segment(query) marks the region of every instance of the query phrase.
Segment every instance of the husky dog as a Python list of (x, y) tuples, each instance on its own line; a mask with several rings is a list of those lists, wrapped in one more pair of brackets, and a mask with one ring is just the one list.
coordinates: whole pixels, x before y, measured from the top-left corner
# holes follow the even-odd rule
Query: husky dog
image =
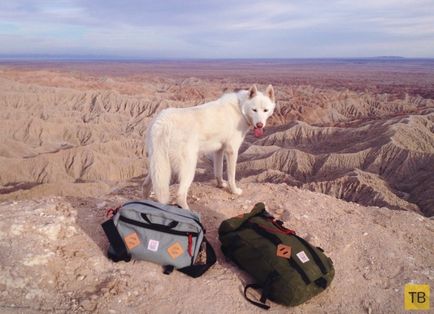
[[(187, 198), (188, 190), (194, 178), (198, 157), (201, 152), (214, 153), (214, 172), (218, 187), (225, 187), (229, 185), (230, 191), (234, 194), (240, 195), (243, 191), (236, 185), (235, 176), (238, 151), (249, 129), (253, 129), (256, 138), (262, 136), (267, 119), (271, 116), (275, 108), (275, 94), (272, 85), (267, 86), (265, 94), (258, 91), (254, 84), (249, 90), (244, 90), (234, 93), (225, 94), (219, 99), (198, 106), (186, 108), (169, 108), (160, 112), (149, 125), (146, 141), (147, 145), (147, 154), (149, 161), (149, 172), (143, 183), (143, 192), (146, 199), (151, 191), (151, 184), (159, 202), (165, 204), (169, 202), (170, 197), (169, 188), (172, 172), (177, 175), (179, 182), (179, 188), (177, 194), (177, 204), (188, 209)], [(223, 159), (226, 155), (228, 183), (223, 178)]]

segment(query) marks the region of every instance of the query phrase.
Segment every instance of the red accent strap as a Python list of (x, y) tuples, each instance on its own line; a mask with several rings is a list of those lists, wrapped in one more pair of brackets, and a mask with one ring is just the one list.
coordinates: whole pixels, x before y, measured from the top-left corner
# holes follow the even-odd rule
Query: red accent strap
[(189, 234), (188, 237), (188, 252), (190, 256), (193, 256), (192, 249), (192, 234)]
[(275, 227), (282, 231), (286, 234), (295, 234), (297, 233), (293, 230), (289, 229), (285, 227), (281, 224), (278, 223), (274, 217), (268, 217), (268, 221), (269, 219)]
[(257, 224), (259, 227), (269, 232), (274, 233), (284, 234), (288, 235), (291, 234), (295, 235), (297, 233), (293, 230), (292, 230), (282, 227), (281, 228), (277, 225), (278, 226), (274, 225), (279, 229), (269, 228), (268, 228), (262, 225), (258, 224)]
[(110, 219), (117, 213), (121, 206), (119, 206), (115, 208), (110, 208), (106, 209), (106, 211), (105, 216), (109, 219)]

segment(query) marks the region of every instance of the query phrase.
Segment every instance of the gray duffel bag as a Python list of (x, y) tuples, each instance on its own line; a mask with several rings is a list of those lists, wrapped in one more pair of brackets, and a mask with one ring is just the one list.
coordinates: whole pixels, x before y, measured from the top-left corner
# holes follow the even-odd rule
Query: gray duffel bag
[[(113, 217), (102, 224), (103, 229), (109, 240), (110, 244), (108, 251), (108, 257), (114, 261), (128, 261), (132, 259), (150, 261), (164, 266), (164, 273), (169, 274), (174, 268), (192, 277), (199, 277), (216, 262), (215, 252), (204, 236), (205, 230), (201, 224), (199, 215), (188, 210), (170, 205), (165, 205), (148, 200), (132, 201), (124, 204), (113, 213)], [(206, 253), (206, 260), (199, 262), (197, 257)]]

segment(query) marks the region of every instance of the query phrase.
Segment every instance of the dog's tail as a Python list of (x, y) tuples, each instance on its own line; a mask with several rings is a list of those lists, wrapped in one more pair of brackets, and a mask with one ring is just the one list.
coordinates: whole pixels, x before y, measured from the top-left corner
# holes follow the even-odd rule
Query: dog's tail
[(149, 150), (149, 158), (150, 162), (149, 166), (150, 176), (152, 183), (153, 189), (160, 203), (167, 204), (170, 198), (170, 193), (169, 189), (171, 177), (171, 169), (169, 153), (169, 149), (170, 129), (167, 125), (161, 124), (157, 121), (150, 130), (148, 142), (151, 146)]

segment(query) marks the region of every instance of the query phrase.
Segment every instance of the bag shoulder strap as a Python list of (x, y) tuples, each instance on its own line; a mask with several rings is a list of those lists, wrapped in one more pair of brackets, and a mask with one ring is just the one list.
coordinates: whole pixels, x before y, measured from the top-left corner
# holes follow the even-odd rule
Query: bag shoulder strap
[(213, 248), (206, 238), (204, 236), (204, 240), (206, 247), (206, 262), (205, 264), (193, 265), (178, 269), (177, 270), (191, 277), (195, 278), (199, 277), (207, 271), (210, 267), (216, 263), (216, 256), (215, 252)]
[[(244, 290), (244, 295), (245, 299), (256, 306), (257, 306), (263, 309), (267, 310), (271, 307), (265, 304), (266, 301), (269, 297), (270, 293), (270, 289), (273, 282), (279, 275), (277, 271), (272, 271), (267, 277), (264, 284), (262, 286), (258, 284), (255, 283), (246, 285), (245, 289)], [(251, 299), (247, 297), (247, 292), (249, 288), (260, 289), (262, 290), (262, 293), (259, 302)]]
[[(245, 286), (244, 292), (244, 296), (246, 300), (254, 305), (266, 310), (267, 310), (271, 307), (269, 305), (265, 304), (266, 299), (262, 302), (255, 301), (251, 299), (247, 296), (247, 292), (249, 288), (259, 289), (263, 288), (257, 284), (249, 284)], [(261, 300), (263, 299), (261, 295)]]
[(317, 265), (321, 271), (323, 275), (327, 274), (328, 271), (326, 267), (317, 253), (313, 248), (309, 242), (308, 242), (303, 238), (296, 235), (294, 236), (305, 246), (310, 253), (314, 260)]
[(124, 242), (116, 228), (114, 224), (113, 219), (109, 219), (102, 224), (101, 225), (109, 241), (110, 245), (108, 252), (108, 257), (115, 262), (123, 261), (128, 262), (131, 260), (131, 255), (129, 254)]

